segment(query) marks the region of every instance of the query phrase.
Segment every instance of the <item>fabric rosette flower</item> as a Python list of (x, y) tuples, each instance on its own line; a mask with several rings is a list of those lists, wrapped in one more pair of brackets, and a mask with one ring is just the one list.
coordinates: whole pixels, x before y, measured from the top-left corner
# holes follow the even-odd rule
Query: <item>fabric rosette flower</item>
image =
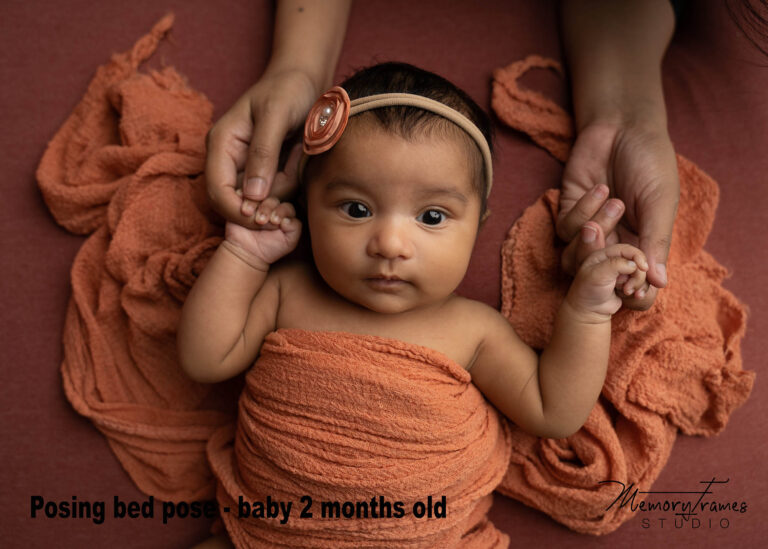
[(303, 151), (308, 155), (315, 155), (323, 153), (333, 147), (340, 138), (347, 124), (350, 107), (350, 100), (346, 91), (338, 86), (334, 86), (321, 96), (311, 108), (306, 120), (304, 130)]

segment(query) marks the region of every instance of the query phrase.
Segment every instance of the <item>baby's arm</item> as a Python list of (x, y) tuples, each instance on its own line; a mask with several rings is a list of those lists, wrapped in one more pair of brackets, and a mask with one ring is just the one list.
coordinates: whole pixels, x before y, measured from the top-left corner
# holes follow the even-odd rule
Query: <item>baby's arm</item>
[(614, 291), (619, 274), (632, 275), (628, 285), (637, 288), (644, 284), (647, 261), (640, 250), (626, 244), (617, 244), (593, 253), (583, 263), (556, 317), (552, 338), (540, 357), (520, 339), (506, 319), (490, 308), (485, 309), (483, 321), (485, 333), (475, 362), (470, 371), (474, 383), (500, 411), (527, 432), (543, 437), (560, 438), (573, 434), (583, 425), (597, 400), (603, 385), (608, 363), (611, 329), (611, 316), (621, 307), (621, 301)]
[(193, 379), (203, 382), (216, 382), (235, 376), (252, 364), (267, 333), (274, 330), (279, 303), (279, 285), (274, 272), (269, 272), (272, 263), (295, 248), (300, 234), (301, 223), (297, 220), (292, 206), (287, 203), (280, 204), (275, 198), (268, 198), (258, 209), (269, 216), (275, 213), (278, 218), (277, 223), (262, 224), (263, 228), (252, 230), (230, 223), (226, 226), (226, 237), (193, 286), (184, 304), (177, 334), (178, 355), (183, 370)]

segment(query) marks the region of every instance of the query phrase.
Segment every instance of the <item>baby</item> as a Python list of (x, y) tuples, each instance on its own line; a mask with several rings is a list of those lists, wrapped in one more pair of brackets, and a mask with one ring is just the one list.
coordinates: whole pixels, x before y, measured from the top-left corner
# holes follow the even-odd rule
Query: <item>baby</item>
[[(478, 232), (486, 216), (486, 201), (492, 181), (490, 120), (463, 91), (440, 77), (408, 65), (388, 63), (362, 70), (318, 100), (307, 119), (300, 173), (302, 203), (307, 209), (303, 224), (292, 204), (271, 197), (258, 204), (252, 229), (227, 223), (226, 238), (194, 285), (185, 303), (178, 332), (179, 360), (189, 376), (204, 383), (229, 379), (252, 366), (267, 335), (281, 328), (374, 335), (435, 349), (469, 372), (473, 384), (506, 417), (527, 432), (544, 437), (568, 437), (584, 424), (600, 393), (607, 369), (612, 315), (621, 307), (617, 286), (627, 295), (645, 288), (646, 259), (640, 249), (621, 243), (590, 254), (583, 262), (557, 315), (551, 340), (540, 356), (524, 343), (497, 309), (452, 293), (464, 278)], [(312, 262), (278, 261), (296, 248), (304, 223), (311, 238)]]

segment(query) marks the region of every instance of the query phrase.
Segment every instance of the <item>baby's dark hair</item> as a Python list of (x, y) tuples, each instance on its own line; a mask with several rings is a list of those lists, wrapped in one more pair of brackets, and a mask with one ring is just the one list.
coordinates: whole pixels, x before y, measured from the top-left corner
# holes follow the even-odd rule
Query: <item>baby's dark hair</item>
[[(375, 65), (359, 70), (341, 84), (349, 96), (350, 100), (383, 93), (408, 93), (422, 96), (441, 102), (462, 114), (477, 126), (487, 141), (489, 148), (493, 152), (493, 133), (490, 118), (468, 94), (441, 76), (405, 63), (388, 62)], [(481, 201), (480, 221), (484, 220), (487, 207), (486, 200), (487, 188), (486, 169), (482, 154), (475, 142), (466, 132), (454, 123), (437, 114), (413, 106), (388, 106), (369, 110), (355, 116), (352, 120), (365, 118), (378, 124), (382, 129), (407, 139), (422, 135), (440, 135), (459, 138), (466, 148), (471, 162), (472, 186)]]
[[(438, 101), (461, 113), (477, 126), (487, 141), (489, 148), (493, 152), (493, 133), (490, 118), (478, 104), (465, 92), (441, 76), (405, 63), (387, 62), (359, 70), (341, 84), (351, 99), (384, 93), (406, 93), (418, 95)], [(472, 184), (481, 201), (481, 220), (486, 212), (487, 181), (482, 153), (472, 138), (454, 123), (436, 114), (417, 107), (407, 106), (391, 106), (369, 110), (355, 117), (365, 116), (376, 121), (384, 129), (407, 139), (419, 135), (434, 135), (459, 136), (467, 148), (469, 157), (473, 159)]]

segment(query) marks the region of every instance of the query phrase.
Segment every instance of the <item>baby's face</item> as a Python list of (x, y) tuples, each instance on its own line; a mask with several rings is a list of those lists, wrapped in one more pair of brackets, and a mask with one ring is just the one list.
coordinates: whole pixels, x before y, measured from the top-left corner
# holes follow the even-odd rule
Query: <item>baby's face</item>
[[(480, 199), (472, 189), (470, 163), (461, 144), (447, 138), (418, 138), (412, 142), (367, 124), (350, 124), (341, 139), (312, 175), (307, 186), (308, 221), (314, 259), (318, 271), (330, 287), (348, 300), (376, 312), (393, 314), (440, 305), (457, 287), (465, 275), (478, 230)], [(383, 280), (395, 276), (400, 280)]]

